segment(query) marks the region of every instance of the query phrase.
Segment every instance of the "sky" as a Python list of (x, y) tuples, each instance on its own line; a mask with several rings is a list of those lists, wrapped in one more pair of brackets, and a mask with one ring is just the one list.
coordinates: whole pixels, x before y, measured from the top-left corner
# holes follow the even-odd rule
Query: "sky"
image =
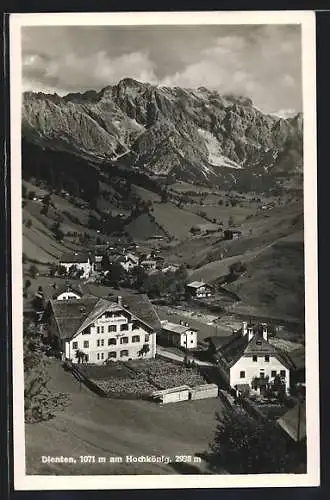
[(22, 56), (23, 90), (39, 91), (63, 95), (70, 92), (80, 92), (93, 89), (98, 90), (117, 83), (123, 78), (128, 77), (141, 81), (159, 85), (195, 88), (202, 86), (224, 93), (232, 93), (250, 97), (255, 106), (266, 112), (276, 112), (280, 110), (302, 111), (301, 42), (300, 25), (243, 25), (187, 26), (72, 26), (22, 27)]

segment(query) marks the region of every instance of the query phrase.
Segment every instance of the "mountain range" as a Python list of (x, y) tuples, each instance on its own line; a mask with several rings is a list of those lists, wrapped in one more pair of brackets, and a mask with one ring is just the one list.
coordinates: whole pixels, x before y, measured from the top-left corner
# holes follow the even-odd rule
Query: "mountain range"
[(22, 126), (22, 136), (24, 143), (44, 151), (61, 151), (104, 169), (118, 166), (156, 178), (204, 183), (212, 183), (243, 190), (302, 189), (303, 151), (303, 117), (301, 113), (279, 116), (267, 114), (258, 109), (249, 98), (235, 95), (221, 95), (217, 92), (203, 87), (196, 89), (161, 87), (126, 78), (115, 85), (108, 86), (99, 91), (92, 90), (82, 93), (72, 93), (62, 96), (28, 92), (23, 94)]

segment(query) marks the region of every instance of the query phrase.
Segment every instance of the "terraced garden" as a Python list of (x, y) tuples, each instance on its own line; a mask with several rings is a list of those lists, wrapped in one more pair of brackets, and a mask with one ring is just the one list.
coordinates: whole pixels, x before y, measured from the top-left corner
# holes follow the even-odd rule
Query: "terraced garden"
[(158, 359), (142, 360), (130, 361), (126, 363), (116, 362), (110, 365), (86, 365), (80, 368), (88, 379), (107, 393), (113, 393), (125, 395), (146, 395), (157, 389), (165, 389), (183, 385), (194, 386), (205, 383), (204, 379), (195, 368), (190, 368), (177, 364)]

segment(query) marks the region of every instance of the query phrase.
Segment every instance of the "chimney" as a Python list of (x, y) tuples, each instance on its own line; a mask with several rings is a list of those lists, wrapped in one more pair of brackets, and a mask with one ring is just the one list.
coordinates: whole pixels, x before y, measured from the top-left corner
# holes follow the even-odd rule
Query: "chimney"
[(268, 331), (267, 324), (264, 323), (262, 326), (262, 335), (264, 340), (267, 341), (268, 341)]
[(244, 337), (247, 333), (247, 323), (245, 320), (242, 324), (242, 334)]
[(117, 302), (119, 306), (122, 306), (122, 296), (118, 296), (117, 298)]
[(247, 328), (248, 337), (248, 341), (251, 341), (254, 335), (253, 330), (253, 325), (249, 324)]

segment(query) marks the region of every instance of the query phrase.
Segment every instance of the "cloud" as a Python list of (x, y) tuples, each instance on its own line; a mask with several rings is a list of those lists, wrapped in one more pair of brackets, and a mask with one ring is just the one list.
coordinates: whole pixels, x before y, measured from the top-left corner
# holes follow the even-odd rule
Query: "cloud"
[(105, 87), (110, 84), (115, 84), (122, 78), (128, 75), (138, 80), (153, 83), (157, 81), (154, 70), (155, 64), (150, 60), (147, 52), (131, 52), (114, 58), (110, 58), (105, 50), (101, 50), (94, 54), (90, 54), (85, 56), (78, 56), (72, 52), (53, 58), (47, 58), (38, 54), (28, 54), (23, 57), (23, 67), (25, 82), (25, 89), (29, 86), (36, 86), (40, 89), (50, 87), (75, 91)]
[(279, 25), (259, 25), (215, 26), (169, 26), (131, 27), (127, 26), (95, 27), (31, 27), (23, 29), (23, 67), (24, 89), (34, 90), (53, 89), (59, 93), (101, 88), (110, 84), (114, 84), (124, 77), (130, 77), (141, 81), (170, 86), (174, 85), (193, 88), (205, 86), (223, 93), (235, 93), (249, 96), (257, 106), (269, 112), (279, 109), (293, 108), (301, 110), (301, 36), (299, 26)]

